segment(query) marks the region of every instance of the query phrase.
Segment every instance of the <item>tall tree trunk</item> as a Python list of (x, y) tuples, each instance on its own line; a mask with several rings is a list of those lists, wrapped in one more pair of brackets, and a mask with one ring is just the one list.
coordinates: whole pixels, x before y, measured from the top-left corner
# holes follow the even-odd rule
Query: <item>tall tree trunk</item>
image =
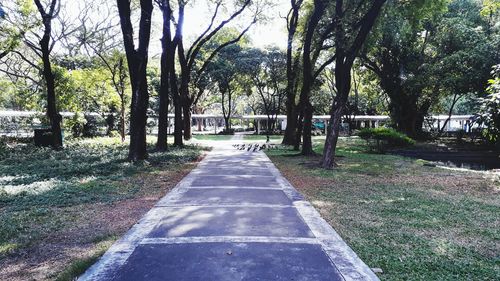
[(297, 106), (297, 110), (300, 112), (297, 117), (296, 122), (297, 128), (295, 132), (295, 137), (294, 150), (298, 151), (300, 150), (300, 146), (302, 139), (303, 124), (304, 114), (304, 110), (303, 110), (301, 105), (300, 104)]
[(182, 147), (183, 145), (183, 129), (182, 106), (181, 104), (179, 95), (175, 96), (174, 97), (174, 116), (175, 114), (174, 121), (174, 146), (177, 146)]
[(122, 32), (124, 40), (124, 44), (129, 68), (132, 91), (130, 131), (130, 142), (128, 159), (131, 161), (139, 161), (147, 158), (146, 130), (147, 116), (147, 111), (149, 99), (146, 71), (148, 59), (148, 51), (151, 29), (151, 16), (153, 8), (152, 0), (140, 0), (141, 14), (139, 26), (139, 45), (136, 51), (134, 44), (134, 34), (131, 19), (130, 1), (126, 0), (117, 0), (117, 4), (119, 12)]
[(419, 113), (416, 96), (412, 94), (408, 94), (403, 90), (397, 91), (393, 91), (389, 88), (388, 95), (390, 97), (390, 101), (389, 106), (391, 118), (395, 126), (398, 131), (402, 132), (411, 137), (415, 137), (419, 134), (416, 123), (418, 118)]
[(184, 126), (183, 130), (184, 134), (183, 133), (184, 139), (185, 140), (190, 140), (192, 136), (192, 118), (191, 107), (189, 101), (183, 105), (183, 116)]
[(124, 93), (122, 93), (120, 97), (120, 131), (121, 141), (124, 142), (125, 140), (126, 133), (125, 130), (125, 108)]
[(327, 136), (325, 142), (323, 154), (323, 159), (322, 166), (326, 168), (330, 168), (335, 166), (334, 158), (335, 156), (335, 151), (338, 139), (340, 132), (340, 126), (342, 118), (342, 112), (343, 112), (342, 108), (336, 107), (331, 116), (328, 125), (327, 132)]
[(312, 143), (312, 125), (313, 107), (310, 102), (307, 102), (307, 103), (304, 108), (303, 129), (303, 141), (301, 154), (304, 155), (313, 155), (314, 153)]
[[(183, 33), (184, 19), (185, 1), (178, 1), (178, 15), (175, 35), (173, 41), (173, 51), (170, 55), (170, 81), (173, 100), (174, 108), (174, 146), (183, 147), (183, 134), (182, 101), (183, 92), (182, 92), (184, 80), (182, 76), (185, 71), (186, 65), (183, 44)], [(181, 68), (180, 72), (181, 74), (181, 86), (178, 85), (178, 78), (176, 74), (175, 61), (175, 50), (177, 50), (179, 61)]]
[(172, 56), (168, 53), (176, 51), (172, 50), (171, 27), (172, 11), (170, 7), (170, 0), (163, 0), (158, 4), (162, 12), (163, 20), (163, 29), (161, 62), (161, 81), (159, 97), (160, 97), (158, 133), (158, 137), (156, 147), (157, 150), (164, 151), (168, 149), (167, 139), (168, 137), (168, 108), (169, 104), (170, 82), (169, 84), (170, 76), (170, 65), (169, 58)]
[(54, 16), (57, 3), (57, 0), (52, 0), (48, 12), (45, 11), (45, 9), (39, 0), (35, 0), (35, 3), (40, 13), (44, 27), (44, 32), (40, 41), (40, 49), (42, 54), (43, 70), (43, 74), (46, 85), (47, 95), (47, 116), (51, 125), (52, 139), (52, 147), (55, 149), (60, 149), (63, 145), (61, 125), (62, 117), (57, 108), (57, 101), (55, 87), (55, 80), (50, 61), (50, 43), (52, 27), (51, 23)]
[[(312, 46), (315, 32), (321, 18), (325, 12), (326, 6), (326, 0), (314, 0), (314, 8), (309, 20), (307, 27), (306, 34), (304, 38), (302, 61), (303, 61), (302, 86), (300, 94), (299, 110), (302, 110), (303, 121), (302, 132), (303, 144), (301, 153), (304, 155), (313, 155), (311, 136), (312, 134), (312, 122), (313, 108), (310, 102), (310, 95), (314, 81), (313, 72), (313, 62), (311, 58)], [(298, 136), (299, 140), (300, 136)]]
[(288, 33), (287, 50), (287, 65), (286, 74), (287, 78), (286, 99), (286, 107), (287, 123), (282, 144), (287, 145), (296, 145), (297, 127), (296, 92), (295, 84), (297, 76), (296, 72), (297, 68), (294, 69), (293, 42), (298, 24), (299, 10), (303, 0), (291, 0), (292, 7), (290, 17), (287, 24)]
[(58, 111), (56, 103), (55, 83), (50, 61), (49, 54), (49, 42), (50, 26), (49, 31), (46, 38), (45, 34), (40, 43), (42, 52), (43, 70), (43, 75), (45, 79), (47, 90), (47, 115), (50, 121), (52, 134), (52, 147), (56, 149), (60, 149), (63, 145), (62, 140), (62, 134), (61, 125), (62, 117)]
[(183, 127), (182, 112), (182, 108), (180, 100), (180, 96), (178, 92), (177, 81), (177, 77), (175, 73), (175, 67), (174, 54), (171, 55), (171, 60), (169, 60), (170, 66), (170, 82), (173, 100), (174, 110), (174, 146), (183, 147), (183, 139), (182, 135)]
[(158, 136), (156, 145), (156, 149), (160, 151), (164, 151), (168, 149), (167, 139), (168, 137), (168, 116), (169, 94), (169, 77), (167, 57), (167, 53), (162, 53), (161, 58), (161, 82), (159, 96), (159, 115), (158, 132)]
[[(297, 120), (298, 117), (296, 111), (295, 99), (295, 95), (292, 96), (294, 97), (287, 97), (287, 116), (286, 121), (287, 119), (286, 127), (282, 144), (287, 145), (294, 145), (296, 142)], [(288, 101), (290, 100), (291, 101), (293, 98), (293, 102), (294, 103)]]

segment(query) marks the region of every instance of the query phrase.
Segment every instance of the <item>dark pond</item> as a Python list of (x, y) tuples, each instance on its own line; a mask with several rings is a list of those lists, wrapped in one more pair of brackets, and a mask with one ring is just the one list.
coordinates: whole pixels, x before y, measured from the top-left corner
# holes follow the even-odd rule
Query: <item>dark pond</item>
[(490, 151), (468, 151), (466, 152), (462, 151), (458, 152), (426, 151), (395, 151), (394, 154), (431, 161), (439, 165), (476, 170), (485, 170), (500, 169), (500, 156), (498, 152)]

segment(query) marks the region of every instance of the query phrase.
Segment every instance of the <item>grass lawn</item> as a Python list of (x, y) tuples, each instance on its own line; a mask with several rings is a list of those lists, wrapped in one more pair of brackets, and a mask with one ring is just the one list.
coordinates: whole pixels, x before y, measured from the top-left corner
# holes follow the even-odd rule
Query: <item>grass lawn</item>
[[(483, 173), (458, 171), (425, 166), (422, 161), (397, 156), (369, 154), (363, 141), (359, 139), (341, 139), (338, 150), (340, 167), (330, 171), (318, 168), (319, 156), (306, 158), (290, 150), (271, 150), (267, 153), (287, 179), (307, 197), (323, 216), (370, 267), (382, 268), (384, 273), (379, 275), (382, 280), (500, 280), (500, 183)], [(321, 139), (316, 138), (315, 150), (321, 154), (322, 144)]]
[[(89, 266), (119, 237), (127, 230), (167, 192), (192, 169), (202, 153), (202, 148), (191, 146), (181, 149), (172, 148), (169, 152), (159, 153), (151, 151), (149, 161), (139, 165), (132, 165), (126, 161), (128, 146), (115, 138), (96, 138), (91, 139), (68, 141), (64, 150), (58, 151), (26, 145), (14, 145), (0, 150), (0, 280), (71, 280), (82, 272)], [(152, 147), (154, 139), (148, 139)]]

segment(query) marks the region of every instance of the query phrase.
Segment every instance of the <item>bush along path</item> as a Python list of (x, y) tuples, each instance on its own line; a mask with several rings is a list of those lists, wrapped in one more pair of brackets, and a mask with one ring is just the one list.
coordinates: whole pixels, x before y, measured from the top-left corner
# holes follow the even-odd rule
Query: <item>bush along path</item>
[(377, 276), (357, 256), (331, 227), (320, 217), (318, 213), (281, 175), (266, 155), (262, 152), (252, 152), (236, 150), (228, 143), (218, 146), (187, 176), (168, 195), (163, 198), (122, 238), (111, 247), (98, 262), (91, 267), (79, 280), (217, 280), (222, 281), (251, 280), (378, 280)]

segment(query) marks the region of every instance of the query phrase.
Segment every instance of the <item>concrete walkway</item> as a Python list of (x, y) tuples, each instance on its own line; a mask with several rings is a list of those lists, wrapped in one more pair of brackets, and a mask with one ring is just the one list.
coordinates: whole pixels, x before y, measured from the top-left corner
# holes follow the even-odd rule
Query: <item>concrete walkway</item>
[(248, 152), (234, 149), (229, 142), (221, 142), (207, 157), (122, 238), (113, 245), (99, 261), (88, 270), (79, 280), (183, 280), (224, 281), (249, 280), (309, 280), (313, 281), (332, 280), (378, 280), (374, 273), (355, 254), (317, 212), (284, 178), (263, 152)]

